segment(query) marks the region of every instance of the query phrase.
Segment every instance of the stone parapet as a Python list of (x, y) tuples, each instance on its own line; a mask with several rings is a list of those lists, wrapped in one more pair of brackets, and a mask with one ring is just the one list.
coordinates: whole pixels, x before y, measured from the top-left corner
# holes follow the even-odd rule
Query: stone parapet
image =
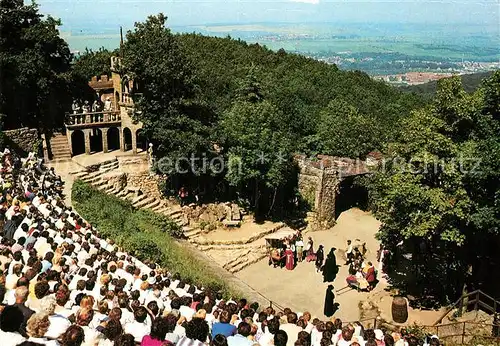
[(10, 148), (10, 150), (23, 157), (27, 155), (31, 151), (35, 150), (37, 154), (40, 153), (41, 147), (41, 142), (38, 131), (37, 129), (31, 129), (26, 127), (12, 130), (3, 131), (5, 142), (5, 146)]

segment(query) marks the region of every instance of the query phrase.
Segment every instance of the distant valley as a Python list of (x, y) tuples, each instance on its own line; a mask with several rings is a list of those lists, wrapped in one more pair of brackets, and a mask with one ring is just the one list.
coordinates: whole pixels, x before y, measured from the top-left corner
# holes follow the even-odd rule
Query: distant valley
[[(487, 28), (469, 25), (465, 25), (458, 28), (444, 25), (432, 25), (410, 24), (403, 25), (387, 24), (339, 24), (335, 23), (305, 24), (259, 23), (255, 24), (222, 24), (172, 27), (173, 32), (195, 32), (212, 36), (229, 36), (265, 46), (273, 50), (283, 49), (288, 52), (302, 54), (327, 63), (336, 64), (340, 68), (350, 70), (361, 70), (395, 85), (411, 85), (420, 84), (451, 74), (465, 74), (489, 71), (500, 68), (500, 41), (497, 28)], [(89, 30), (81, 30), (76, 34), (62, 31), (64, 36), (73, 51), (83, 51), (87, 47), (95, 50), (101, 47), (112, 49), (117, 48), (119, 44), (118, 29), (101, 29), (93, 27)], [(413, 81), (411, 77), (403, 77), (407, 72), (424, 72), (430, 77), (426, 79), (425, 74)]]

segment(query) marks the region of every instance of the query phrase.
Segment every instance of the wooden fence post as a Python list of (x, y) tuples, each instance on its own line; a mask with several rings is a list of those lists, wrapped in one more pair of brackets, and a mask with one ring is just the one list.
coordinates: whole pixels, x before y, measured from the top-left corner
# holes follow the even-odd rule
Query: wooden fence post
[(462, 340), (462, 344), (464, 344), (465, 335), (466, 329), (466, 322), (462, 322), (464, 323), (463, 326)]

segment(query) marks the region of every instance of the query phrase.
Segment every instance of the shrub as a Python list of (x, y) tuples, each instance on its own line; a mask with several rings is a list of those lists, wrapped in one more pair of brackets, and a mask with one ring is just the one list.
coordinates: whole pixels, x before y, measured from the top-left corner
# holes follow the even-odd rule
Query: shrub
[(119, 245), (142, 260), (153, 260), (166, 268), (171, 272), (178, 272), (184, 278), (210, 289), (224, 292), (229, 297), (233, 294), (220, 275), (210, 268), (198, 258), (198, 254), (191, 249), (175, 241), (174, 237), (181, 237), (182, 229), (172, 220), (165, 216), (159, 215), (151, 211), (136, 209), (128, 202), (99, 191), (83, 181), (78, 180), (73, 183), (72, 194), (73, 205), (80, 215), (97, 228), (100, 235), (112, 239)]

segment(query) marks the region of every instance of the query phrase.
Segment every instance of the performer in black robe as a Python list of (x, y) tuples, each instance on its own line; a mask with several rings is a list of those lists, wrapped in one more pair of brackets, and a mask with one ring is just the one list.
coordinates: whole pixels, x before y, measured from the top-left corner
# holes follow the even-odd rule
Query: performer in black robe
[(338, 268), (334, 251), (337, 249), (333, 248), (332, 248), (327, 256), (325, 263), (323, 267), (323, 272), (324, 282), (333, 282), (338, 272)]
[(333, 290), (333, 285), (329, 285), (326, 291), (325, 297), (324, 310), (324, 314), (326, 317), (330, 317), (334, 314), (336, 309), (335, 308), (334, 300), (335, 296)]
[(317, 252), (316, 253), (316, 261), (315, 263), (317, 273), (318, 271), (319, 273), (323, 265), (324, 255), (323, 249), (323, 245), (320, 245)]

